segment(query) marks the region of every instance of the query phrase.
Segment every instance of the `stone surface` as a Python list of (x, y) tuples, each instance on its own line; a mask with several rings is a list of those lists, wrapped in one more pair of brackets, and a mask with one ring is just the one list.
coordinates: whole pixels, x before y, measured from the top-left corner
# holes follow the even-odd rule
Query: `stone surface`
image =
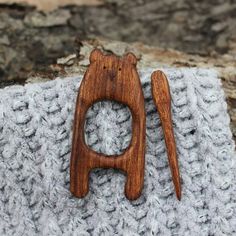
[(59, 7), (60, 6), (70, 5), (74, 4), (79, 5), (96, 5), (101, 4), (101, 1), (99, 0), (0, 0), (0, 4), (3, 3), (7, 4), (20, 3), (27, 3), (29, 4), (37, 7), (37, 9), (47, 11), (51, 11)]
[(53, 27), (66, 25), (68, 20), (69, 20), (71, 15), (69, 10), (60, 10), (62, 11), (57, 11), (50, 13), (44, 14), (40, 12), (33, 12), (29, 14), (25, 17), (24, 22), (27, 26), (32, 27), (36, 27), (34, 28), (41, 27)]

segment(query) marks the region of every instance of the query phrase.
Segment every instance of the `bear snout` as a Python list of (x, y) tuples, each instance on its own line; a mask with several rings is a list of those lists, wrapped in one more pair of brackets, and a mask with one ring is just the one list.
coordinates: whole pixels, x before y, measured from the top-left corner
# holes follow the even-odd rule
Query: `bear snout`
[(112, 70), (108, 72), (108, 76), (110, 80), (114, 80), (116, 78), (116, 74), (118, 74), (113, 70)]

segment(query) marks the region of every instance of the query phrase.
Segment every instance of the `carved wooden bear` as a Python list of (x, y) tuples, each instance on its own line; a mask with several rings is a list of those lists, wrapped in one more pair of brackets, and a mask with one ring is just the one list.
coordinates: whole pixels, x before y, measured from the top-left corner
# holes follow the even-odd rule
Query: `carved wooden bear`
[[(114, 168), (122, 170), (127, 174), (127, 178), (125, 186), (125, 194), (128, 199), (132, 200), (137, 199), (140, 195), (143, 187), (144, 177), (145, 147), (145, 114), (144, 99), (140, 80), (136, 68), (137, 58), (130, 52), (122, 58), (112, 55), (104, 55), (99, 49), (94, 49), (90, 56), (90, 65), (87, 70), (81, 83), (77, 99), (76, 110), (74, 120), (73, 141), (70, 168), (70, 191), (77, 197), (83, 197), (88, 193), (89, 187), (89, 173), (92, 168)], [(121, 155), (115, 156), (108, 156), (96, 152), (92, 150), (86, 145), (84, 135), (84, 128), (86, 112), (91, 105), (102, 100), (114, 100), (128, 106), (132, 115), (132, 137), (130, 145)]]

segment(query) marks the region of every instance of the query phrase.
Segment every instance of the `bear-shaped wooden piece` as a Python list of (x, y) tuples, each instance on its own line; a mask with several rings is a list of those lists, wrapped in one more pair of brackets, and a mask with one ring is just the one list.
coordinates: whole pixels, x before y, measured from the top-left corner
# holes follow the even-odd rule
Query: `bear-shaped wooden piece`
[[(90, 59), (90, 64), (81, 83), (78, 94), (74, 119), (73, 136), (72, 150), (70, 168), (70, 190), (74, 196), (81, 198), (85, 196), (89, 190), (89, 172), (94, 168), (112, 168), (119, 169), (125, 172), (127, 176), (125, 187), (125, 194), (128, 199), (133, 200), (137, 199), (140, 195), (143, 187), (144, 179), (145, 145), (145, 115), (144, 98), (140, 80), (136, 68), (137, 59), (132, 53), (128, 53), (122, 58), (112, 55), (104, 55), (100, 50), (96, 49), (91, 52)], [(128, 106), (132, 115), (132, 138), (129, 147), (121, 155), (113, 156), (109, 156), (96, 152), (89, 148), (85, 142), (84, 132), (84, 128), (86, 113), (90, 106), (101, 100), (113, 100), (124, 104)]]

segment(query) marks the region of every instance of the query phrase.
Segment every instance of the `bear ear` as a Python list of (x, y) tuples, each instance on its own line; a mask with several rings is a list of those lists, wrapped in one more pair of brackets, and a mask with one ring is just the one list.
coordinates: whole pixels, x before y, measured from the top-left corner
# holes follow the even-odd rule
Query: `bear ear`
[(136, 66), (137, 62), (137, 60), (136, 56), (132, 53), (130, 53), (130, 52), (126, 54), (124, 58), (126, 60), (130, 63)]
[(91, 63), (96, 61), (103, 57), (103, 52), (102, 54), (101, 50), (97, 49), (94, 49), (91, 53), (89, 58), (90, 62)]

